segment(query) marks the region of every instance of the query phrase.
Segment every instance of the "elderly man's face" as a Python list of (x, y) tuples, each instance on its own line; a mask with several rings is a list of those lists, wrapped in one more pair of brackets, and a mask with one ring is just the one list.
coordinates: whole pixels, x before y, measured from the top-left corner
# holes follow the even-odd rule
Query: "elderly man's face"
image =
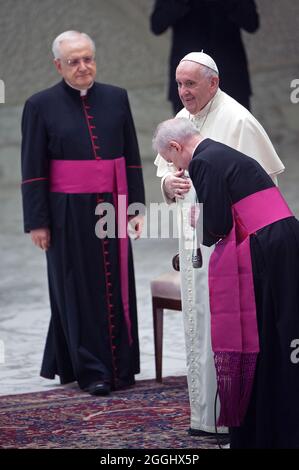
[(68, 83), (74, 87), (80, 89), (87, 89), (92, 84), (95, 79), (96, 73), (96, 66), (93, 49), (91, 44), (88, 40), (83, 38), (84, 39), (72, 40), (66, 40), (61, 43), (60, 48), (60, 58), (54, 60), (55, 65), (57, 70)]
[(218, 77), (206, 78), (202, 71), (202, 67), (198, 64), (190, 61), (183, 61), (178, 66), (176, 72), (176, 79), (178, 86), (178, 92), (181, 100), (185, 108), (193, 115), (197, 114), (212, 98), (215, 94), (218, 88), (219, 81)]

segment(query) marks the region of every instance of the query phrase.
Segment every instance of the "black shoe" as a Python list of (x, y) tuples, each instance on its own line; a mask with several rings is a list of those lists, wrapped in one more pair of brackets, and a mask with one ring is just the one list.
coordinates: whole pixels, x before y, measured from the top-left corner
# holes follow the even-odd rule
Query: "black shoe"
[(222, 445), (229, 444), (230, 440), (229, 437), (229, 433), (214, 433), (201, 430), (192, 428), (189, 428), (188, 433), (190, 436), (205, 437), (212, 437), (218, 441)]
[(118, 390), (126, 389), (127, 388), (131, 386), (135, 385), (135, 381), (134, 376), (133, 378), (127, 379), (126, 380), (118, 379), (116, 381), (116, 385), (115, 389)]
[(106, 396), (110, 394), (111, 389), (109, 384), (105, 382), (94, 382), (96, 383), (92, 383), (88, 388), (88, 390), (89, 394), (97, 396)]

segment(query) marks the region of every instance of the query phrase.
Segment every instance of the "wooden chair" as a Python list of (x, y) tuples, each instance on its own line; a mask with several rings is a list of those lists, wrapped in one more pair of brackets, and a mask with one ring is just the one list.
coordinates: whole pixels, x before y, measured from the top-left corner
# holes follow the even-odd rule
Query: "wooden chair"
[(156, 382), (162, 382), (162, 363), (163, 341), (163, 319), (164, 309), (179, 311), (182, 311), (181, 301), (180, 278), (180, 273), (174, 270), (163, 274), (151, 281), (152, 306), (153, 308), (153, 320), (154, 338), (155, 356)]

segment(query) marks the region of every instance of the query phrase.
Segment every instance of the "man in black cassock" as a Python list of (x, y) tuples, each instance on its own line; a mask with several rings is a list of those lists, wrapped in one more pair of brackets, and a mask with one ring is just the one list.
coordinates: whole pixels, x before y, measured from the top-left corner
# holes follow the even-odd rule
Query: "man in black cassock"
[[(144, 203), (144, 189), (140, 157), (136, 135), (126, 90), (117, 87), (95, 82), (96, 69), (94, 44), (91, 38), (83, 33), (68, 31), (58, 36), (53, 43), (54, 62), (57, 70), (62, 76), (62, 81), (50, 88), (34, 95), (26, 101), (22, 119), (22, 188), (25, 232), (29, 232), (34, 243), (46, 251), (51, 309), (51, 318), (40, 375), (51, 380), (58, 374), (62, 384), (77, 381), (81, 389), (95, 395), (104, 395), (113, 390), (134, 384), (134, 374), (139, 373), (139, 352), (135, 287), (132, 253), (125, 226), (125, 235), (98, 238), (94, 230), (100, 217), (94, 213), (99, 203), (110, 203), (115, 210), (115, 217), (118, 222), (119, 197), (125, 198), (125, 208), (132, 203)], [(137, 238), (141, 235), (142, 217), (141, 213), (131, 221)]]
[[(202, 230), (202, 243), (207, 246), (216, 245), (209, 264), (209, 278), (211, 313), (211, 331), (220, 403), (220, 416), (217, 423), (230, 427), (231, 448), (299, 448), (299, 360), (294, 347), (298, 346), (299, 330), (299, 223), (288, 207), (279, 190), (257, 161), (225, 145), (207, 138), (203, 139), (190, 121), (184, 118), (176, 118), (163, 123), (158, 127), (154, 140), (155, 149), (168, 161), (173, 163), (178, 169), (188, 169), (200, 203), (203, 203)], [(198, 210), (191, 208), (191, 225), (195, 226)]]

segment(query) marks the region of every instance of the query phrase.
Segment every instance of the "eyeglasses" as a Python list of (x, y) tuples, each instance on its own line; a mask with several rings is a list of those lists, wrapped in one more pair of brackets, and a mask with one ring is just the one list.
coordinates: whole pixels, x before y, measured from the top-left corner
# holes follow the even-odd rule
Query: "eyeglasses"
[(92, 56), (86, 56), (81, 58), (67, 59), (63, 61), (69, 66), (69, 67), (74, 68), (78, 67), (81, 63), (82, 60), (85, 65), (89, 65), (92, 64), (95, 60), (96, 59)]

